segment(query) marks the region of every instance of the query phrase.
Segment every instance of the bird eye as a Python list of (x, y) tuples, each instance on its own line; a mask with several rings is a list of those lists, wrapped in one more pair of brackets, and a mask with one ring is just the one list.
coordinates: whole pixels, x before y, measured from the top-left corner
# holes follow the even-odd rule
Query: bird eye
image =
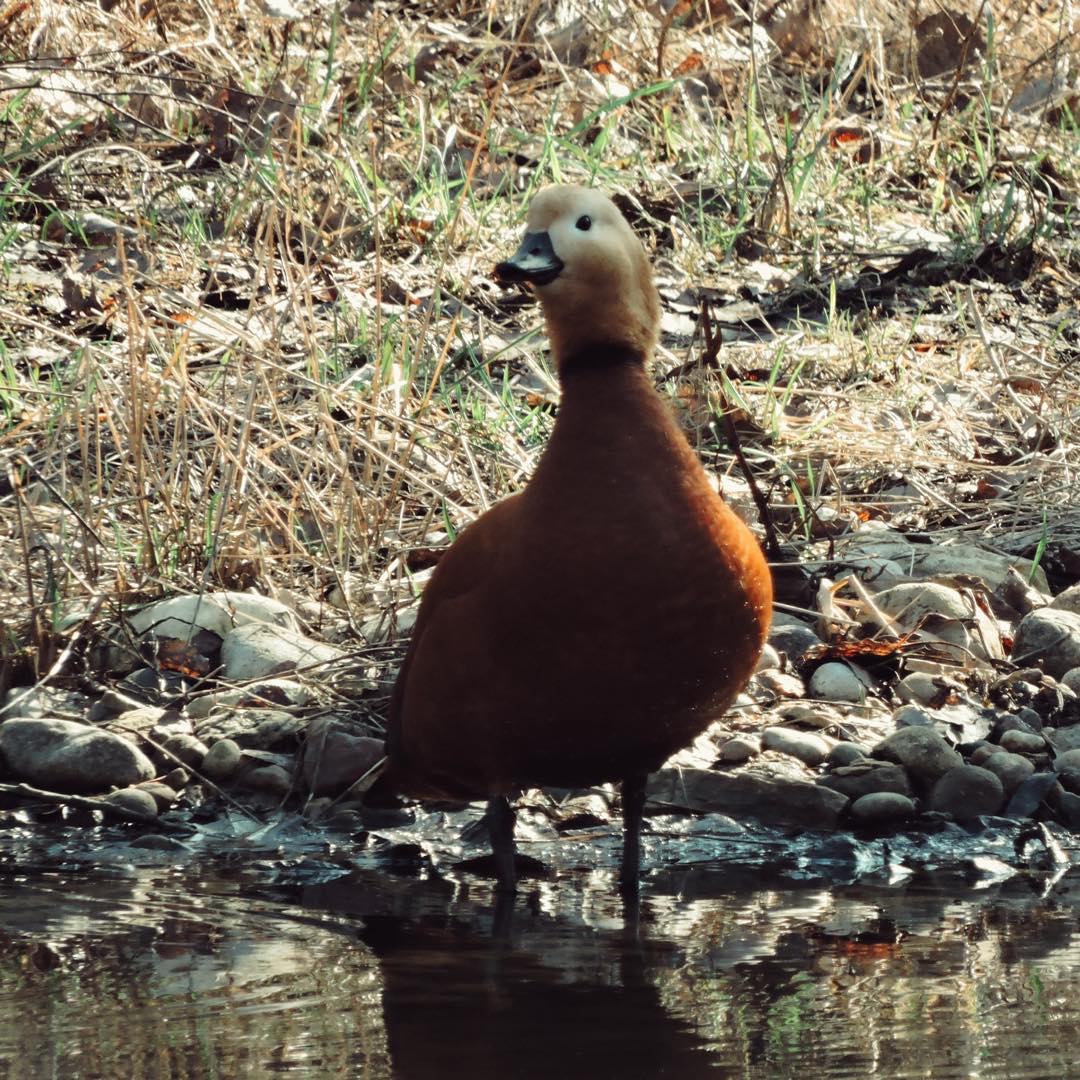
[(591, 218), (587, 215), (583, 215), (576, 221), (576, 228), (582, 231), (587, 231), (591, 228), (592, 222)]

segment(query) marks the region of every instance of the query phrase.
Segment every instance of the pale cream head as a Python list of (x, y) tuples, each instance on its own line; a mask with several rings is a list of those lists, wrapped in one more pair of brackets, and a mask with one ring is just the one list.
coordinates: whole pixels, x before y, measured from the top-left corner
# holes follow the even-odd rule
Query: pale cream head
[(600, 192), (579, 186), (559, 185), (542, 189), (534, 198), (528, 210), (526, 242), (516, 256), (500, 267), (510, 265), (528, 248), (530, 239), (546, 237), (560, 267), (554, 277), (547, 274), (526, 276), (542, 302), (552, 347), (560, 367), (568, 357), (580, 358), (586, 367), (588, 349), (600, 346), (622, 346), (649, 356), (656, 342), (660, 311), (650, 265), (641, 243), (613, 202)]

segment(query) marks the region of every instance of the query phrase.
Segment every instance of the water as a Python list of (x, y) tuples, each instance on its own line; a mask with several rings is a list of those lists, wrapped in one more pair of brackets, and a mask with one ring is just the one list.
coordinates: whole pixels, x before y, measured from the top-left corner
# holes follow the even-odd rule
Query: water
[(637, 911), (621, 903), (608, 867), (567, 869), (550, 881), (530, 882), (512, 905), (497, 905), (489, 883), (453, 871), (412, 876), (358, 866), (348, 849), (321, 841), (255, 853), (240, 844), (191, 857), (104, 844), (89, 859), (67, 848), (8, 850), (0, 862), (0, 1073), (12, 1077), (460, 1077), (651, 1078), (1080, 1077), (1080, 876), (923, 868), (891, 883), (835, 882), (730, 863), (659, 869), (648, 878)]

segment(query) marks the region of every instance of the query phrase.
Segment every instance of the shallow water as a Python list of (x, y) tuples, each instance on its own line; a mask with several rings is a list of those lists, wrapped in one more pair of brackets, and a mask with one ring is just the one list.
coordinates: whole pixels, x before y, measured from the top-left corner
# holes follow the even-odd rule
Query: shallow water
[(512, 905), (495, 905), (490, 883), (453, 871), (412, 876), (357, 866), (349, 851), (317, 838), (259, 852), (243, 844), (186, 855), (142, 851), (108, 838), (91, 852), (75, 851), (68, 842), (0, 845), (0, 1072), (13, 1077), (306, 1076), (429, 1077), (1080, 1077), (1080, 875), (980, 873), (972, 862), (952, 870), (922, 868), (891, 885), (829, 881), (819, 875), (705, 862), (652, 872), (636, 911), (623, 906), (607, 867), (563, 871), (551, 881), (528, 882)]

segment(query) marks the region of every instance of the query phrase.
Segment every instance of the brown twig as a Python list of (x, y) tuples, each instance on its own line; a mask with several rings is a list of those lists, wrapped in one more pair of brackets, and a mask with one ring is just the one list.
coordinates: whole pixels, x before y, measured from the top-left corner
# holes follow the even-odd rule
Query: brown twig
[[(766, 546), (770, 559), (781, 560), (783, 555), (777, 532), (766, 500), (758, 485), (742, 449), (741, 442), (731, 414), (731, 405), (722, 383), (720, 389), (722, 409), (721, 413), (728, 442), (734, 453), (747, 482), (759, 514), (759, 518), (766, 532)], [(709, 312), (708, 301), (703, 299), (701, 303), (701, 321), (705, 342), (705, 349), (700, 361), (702, 367), (719, 371), (719, 354), (722, 343), (722, 335), (714, 334)]]
[(19, 798), (38, 800), (57, 805), (68, 805), (82, 809), (97, 810), (131, 821), (154, 825), (166, 831), (179, 831), (187, 833), (191, 830), (164, 822), (158, 817), (114, 803), (105, 798), (90, 797), (49, 791), (35, 788), (25, 783), (15, 784), (0, 783), (0, 794), (9, 795)]

